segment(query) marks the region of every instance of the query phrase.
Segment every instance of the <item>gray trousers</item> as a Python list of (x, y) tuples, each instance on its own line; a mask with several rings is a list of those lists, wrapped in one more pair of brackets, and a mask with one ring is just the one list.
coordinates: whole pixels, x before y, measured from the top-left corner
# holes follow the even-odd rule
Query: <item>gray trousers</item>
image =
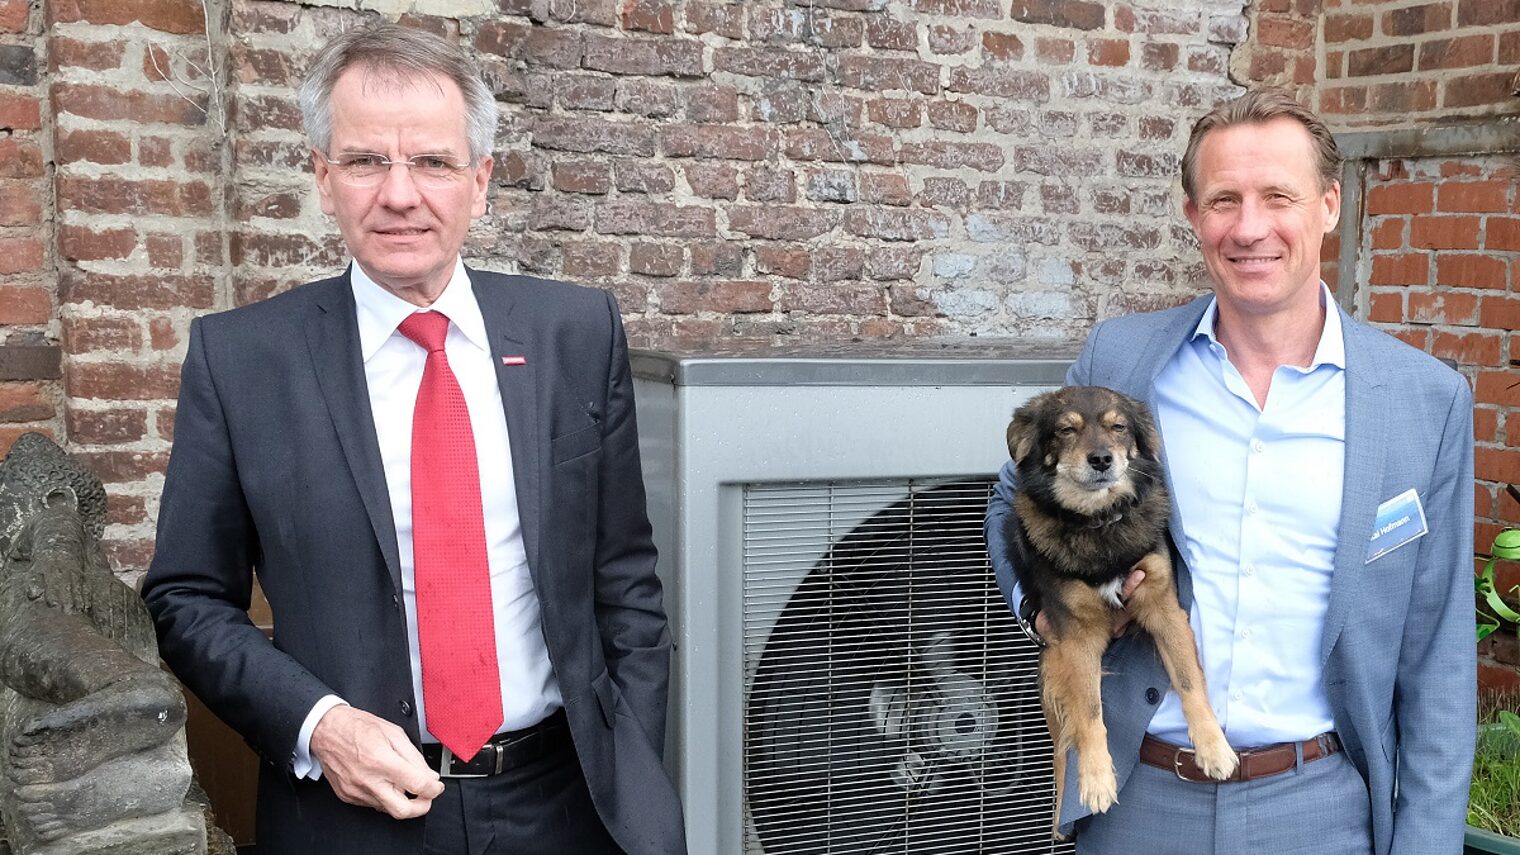
[(1140, 763), (1120, 791), (1118, 803), (1107, 812), (1078, 824), (1077, 855), (1368, 855), (1372, 852), (1370, 800), (1365, 781), (1342, 752), (1267, 778), (1239, 783), (1205, 784), (1181, 780), (1171, 772)]

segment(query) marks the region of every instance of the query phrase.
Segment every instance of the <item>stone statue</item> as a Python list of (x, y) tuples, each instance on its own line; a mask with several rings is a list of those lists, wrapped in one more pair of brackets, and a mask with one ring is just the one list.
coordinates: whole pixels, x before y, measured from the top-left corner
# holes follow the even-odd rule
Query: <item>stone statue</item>
[(0, 821), (14, 855), (198, 855), (207, 851), (206, 823), (197, 804), (185, 802), (191, 779), (184, 734), (186, 707), (178, 684), (159, 667), (153, 624), (135, 592), (112, 575), (99, 545), (105, 519), (105, 494), (101, 483), (47, 438), (35, 433), (21, 436), (0, 466), (0, 750)]

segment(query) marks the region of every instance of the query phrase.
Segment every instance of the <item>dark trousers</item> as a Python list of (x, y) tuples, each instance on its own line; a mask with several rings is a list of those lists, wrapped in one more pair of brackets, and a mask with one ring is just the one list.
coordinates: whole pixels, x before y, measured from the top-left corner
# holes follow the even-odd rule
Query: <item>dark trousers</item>
[(518, 767), (488, 778), (445, 779), (445, 793), (435, 800), (425, 819), (424, 855), (623, 855), (597, 815), (573, 748), (567, 742), (563, 748)]

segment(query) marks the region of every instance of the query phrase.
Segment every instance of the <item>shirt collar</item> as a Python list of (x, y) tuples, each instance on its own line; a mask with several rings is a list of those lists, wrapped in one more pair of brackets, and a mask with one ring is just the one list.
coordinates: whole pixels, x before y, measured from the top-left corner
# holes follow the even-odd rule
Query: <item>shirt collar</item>
[[(1345, 348), (1340, 313), (1332, 298), (1327, 285), (1321, 281), (1320, 305), (1326, 308), (1324, 326), (1314, 354), (1308, 367), (1300, 370), (1307, 372), (1326, 364), (1345, 370)], [(1211, 343), (1223, 347), (1218, 341), (1215, 332), (1217, 316), (1217, 297), (1211, 299), (1204, 313), (1189, 340), (1195, 340), (1202, 335)]]
[[(362, 358), (366, 363), (391, 337), (405, 318), (418, 311), (426, 311), (398, 297), (375, 282), (356, 261), (351, 266), (351, 286), (355, 300)], [(462, 259), (456, 259), (455, 267), (444, 290), (429, 308), (444, 313), (472, 345), (487, 350), (487, 337), (484, 322)]]

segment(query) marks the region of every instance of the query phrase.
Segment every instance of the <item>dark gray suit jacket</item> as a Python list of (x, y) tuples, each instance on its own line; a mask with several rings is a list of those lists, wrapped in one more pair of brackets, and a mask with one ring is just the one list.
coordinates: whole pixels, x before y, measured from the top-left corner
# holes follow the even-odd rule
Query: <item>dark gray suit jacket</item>
[[(1325, 688), (1339, 735), (1370, 790), (1375, 855), (1433, 855), (1461, 851), (1475, 730), (1476, 655), (1472, 613), (1473, 475), (1472, 396), (1465, 379), (1432, 357), (1342, 314), (1346, 361), (1346, 427), (1343, 500), (1322, 649)], [(1097, 326), (1067, 377), (1069, 385), (1104, 385), (1154, 404), (1154, 380), (1197, 325), (1209, 302), (1206, 296), (1174, 310), (1118, 318)], [(1169, 682), (1151, 640), (1142, 633), (1131, 633), (1113, 643), (1104, 659), (1103, 704), (1110, 745), (1121, 787), (1136, 765), (1141, 738)], [(1429, 535), (1370, 563), (1365, 561), (1377, 505), (1414, 487), (1428, 516)], [(1004, 594), (1015, 585), (1002, 531), (1012, 486), (1012, 468), (1006, 466), (985, 526), (989, 549)], [(1191, 606), (1191, 582), (1187, 566), (1173, 550), (1183, 608)], [(1088, 814), (1079, 799), (1067, 798), (1061, 820), (1065, 827)], [(1174, 505), (1170, 526), (1175, 540), (1183, 540), (1183, 522)], [(1077, 792), (1069, 777), (1067, 792)]]
[[(401, 601), (398, 549), (361, 359), (352, 291), (346, 273), (240, 309), (192, 322), (153, 562), (142, 591), (158, 626), (162, 655), (179, 677), (263, 756), (258, 815), (259, 848), (283, 855), (420, 853), (424, 820), (403, 822), (339, 801), (325, 781), (297, 780), (290, 767), (299, 728), (315, 702), (328, 692), (398, 725), (419, 740)], [(497, 364), (529, 569), (541, 603), (543, 630), (578, 754), (597, 810), (620, 846), (632, 855), (665, 855), (685, 852), (678, 796), (661, 765), (670, 647), (644, 497), (626, 344), (616, 303), (604, 292), (561, 283), (468, 271), (496, 356), (523, 356), (525, 365)], [(275, 625), (273, 642), (247, 620), (253, 571), (270, 603)]]

